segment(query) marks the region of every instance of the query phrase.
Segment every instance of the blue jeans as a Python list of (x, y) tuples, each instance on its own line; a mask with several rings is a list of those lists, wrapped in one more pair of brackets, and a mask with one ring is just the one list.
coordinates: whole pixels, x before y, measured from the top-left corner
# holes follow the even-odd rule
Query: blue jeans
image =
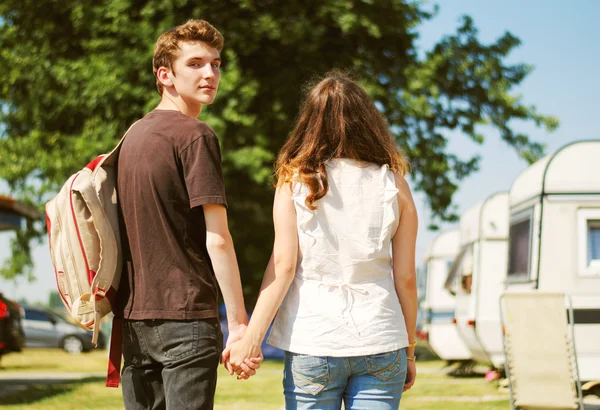
[(122, 342), (124, 362), (122, 373), (122, 386), (124, 405), (127, 410), (197, 409), (208, 410), (213, 409), (218, 367), (222, 348), (222, 335), (218, 319), (214, 319), (178, 321), (170, 320), (123, 320), (123, 341)]
[(343, 399), (346, 410), (394, 410), (399, 408), (407, 372), (406, 348), (381, 354), (352, 357), (321, 357), (285, 352), (284, 380), (283, 381), (286, 410), (318, 409), (323, 410), (339, 410)]

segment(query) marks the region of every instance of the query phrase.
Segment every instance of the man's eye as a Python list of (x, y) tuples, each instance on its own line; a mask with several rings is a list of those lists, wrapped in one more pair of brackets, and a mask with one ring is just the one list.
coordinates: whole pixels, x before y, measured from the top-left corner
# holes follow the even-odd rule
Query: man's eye
[(220, 68), (220, 64), (218, 63), (212, 63), (212, 66), (215, 68)]

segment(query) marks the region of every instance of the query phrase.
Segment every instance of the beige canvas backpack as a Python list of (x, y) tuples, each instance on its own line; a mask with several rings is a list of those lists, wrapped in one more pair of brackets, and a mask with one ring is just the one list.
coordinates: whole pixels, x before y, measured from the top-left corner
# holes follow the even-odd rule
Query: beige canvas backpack
[(93, 331), (93, 343), (97, 344), (100, 320), (112, 310), (121, 275), (122, 263), (122, 254), (119, 227), (119, 207), (117, 201), (116, 183), (117, 179), (116, 170), (118, 155), (125, 135), (118, 144), (110, 153), (99, 156), (85, 167), (70, 177), (56, 196), (46, 204), (46, 218), (51, 257), (54, 267), (59, 294), (64, 304), (75, 322), (84, 328)]

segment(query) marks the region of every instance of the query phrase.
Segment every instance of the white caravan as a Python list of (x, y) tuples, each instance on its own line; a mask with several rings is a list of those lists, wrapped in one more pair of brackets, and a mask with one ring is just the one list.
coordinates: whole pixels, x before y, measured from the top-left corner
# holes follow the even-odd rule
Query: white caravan
[(498, 369), (504, 366), (504, 356), (499, 307), (499, 298), (504, 289), (506, 277), (508, 250), (508, 235), (509, 215), (508, 192), (500, 192), (492, 195), (466, 211), (461, 217), (459, 227), (460, 231), (461, 249), (449, 273), (445, 288), (456, 296), (455, 319), (459, 334), (469, 349), (475, 361), (486, 364)]
[(455, 305), (454, 296), (444, 289), (444, 282), (451, 264), (459, 249), (459, 230), (454, 230), (439, 234), (429, 245), (426, 252), (424, 263), (424, 272), (427, 278), (426, 280), (425, 295), (420, 308), (423, 318), (422, 336), (427, 340), (430, 347), (440, 358), (450, 363), (471, 360), (470, 352), (458, 334), (457, 329), (453, 322)]
[[(553, 154), (543, 158), (522, 172), (514, 181), (509, 192), (510, 215), (508, 272), (506, 286), (507, 290), (537, 290), (547, 292), (564, 292), (571, 297), (574, 310), (575, 340), (580, 376), (582, 381), (600, 380), (600, 141), (581, 141), (563, 147)], [(535, 320), (536, 312), (522, 312)]]

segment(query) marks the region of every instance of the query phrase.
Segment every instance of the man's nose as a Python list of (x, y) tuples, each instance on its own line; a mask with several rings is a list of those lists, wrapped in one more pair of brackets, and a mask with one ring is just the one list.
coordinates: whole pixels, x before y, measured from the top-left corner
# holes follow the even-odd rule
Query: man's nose
[(207, 79), (210, 79), (215, 77), (215, 74), (213, 68), (211, 64), (207, 64), (204, 66), (203, 73), (203, 77)]

